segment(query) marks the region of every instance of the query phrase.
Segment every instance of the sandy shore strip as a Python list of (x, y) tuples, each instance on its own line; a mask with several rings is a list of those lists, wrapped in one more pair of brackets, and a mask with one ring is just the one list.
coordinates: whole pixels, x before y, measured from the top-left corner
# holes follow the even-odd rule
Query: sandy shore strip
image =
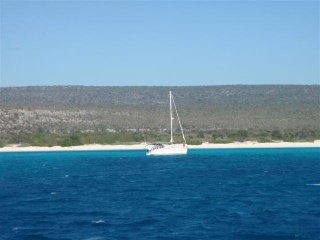
[(317, 140), (313, 142), (279, 142), (261, 143), (249, 141), (243, 142), (237, 142), (225, 144), (204, 143), (200, 145), (189, 145), (188, 147), (191, 149), (197, 149), (222, 148), (273, 148), (308, 148), (320, 147), (320, 140)]
[(41, 147), (35, 146), (21, 147), (18, 145), (14, 145), (6, 146), (2, 148), (0, 148), (0, 153), (3, 152), (29, 152), (56, 151), (93, 151), (114, 150), (142, 150), (144, 149), (146, 144), (144, 143), (140, 143), (142, 144), (126, 145), (105, 145), (95, 144), (85, 145), (66, 147), (57, 146), (49, 147)]
[[(128, 145), (102, 145), (96, 144), (86, 145), (67, 147), (56, 146), (52, 147), (38, 147), (36, 146), (22, 147), (18, 145), (12, 145), (0, 148), (0, 152), (34, 152), (57, 151), (93, 151), (116, 150), (143, 150), (146, 146), (145, 142), (140, 144)], [(248, 141), (246, 142), (237, 142), (226, 144), (222, 144), (204, 143), (201, 145), (188, 145), (188, 149), (222, 149), (245, 148), (311, 148), (320, 148), (320, 140), (317, 140), (313, 142), (283, 142), (261, 143)]]

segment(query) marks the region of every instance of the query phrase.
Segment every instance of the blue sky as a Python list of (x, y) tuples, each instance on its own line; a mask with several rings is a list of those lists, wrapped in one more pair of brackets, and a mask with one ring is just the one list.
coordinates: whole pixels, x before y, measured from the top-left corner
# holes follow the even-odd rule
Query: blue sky
[(105, 86), (181, 86), (247, 84), (319, 84), (319, 1), (100, 1), (1, 1), (1, 86), (72, 85)]

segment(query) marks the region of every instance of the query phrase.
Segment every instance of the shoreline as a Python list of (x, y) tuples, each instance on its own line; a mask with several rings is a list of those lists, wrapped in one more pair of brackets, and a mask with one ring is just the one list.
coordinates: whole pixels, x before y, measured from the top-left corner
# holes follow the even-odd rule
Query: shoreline
[[(22, 147), (18, 145), (14, 145), (6, 146), (0, 149), (0, 153), (11, 152), (33, 152), (72, 151), (96, 151), (119, 150), (144, 150), (146, 143), (139, 143), (141, 144), (125, 145), (103, 145), (95, 144), (85, 145), (66, 147), (57, 146), (49, 147), (42, 147), (34, 146)], [(188, 145), (188, 149), (227, 149), (244, 148), (242, 149), (251, 148), (320, 148), (320, 140), (317, 140), (313, 142), (279, 142), (261, 143), (248, 141), (246, 142), (237, 142), (225, 144), (205, 143), (200, 144), (202, 145)]]

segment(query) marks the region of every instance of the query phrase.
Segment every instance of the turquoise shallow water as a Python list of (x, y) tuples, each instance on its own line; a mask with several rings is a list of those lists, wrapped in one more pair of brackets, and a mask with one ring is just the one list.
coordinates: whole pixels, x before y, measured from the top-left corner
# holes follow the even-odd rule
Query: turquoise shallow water
[(190, 150), (188, 156), (162, 157), (146, 157), (144, 151), (48, 152), (42, 153), (0, 153), (0, 239), (89, 239), (93, 240), (116, 239), (320, 239), (320, 147), (304, 149), (234, 149), (212, 150)]

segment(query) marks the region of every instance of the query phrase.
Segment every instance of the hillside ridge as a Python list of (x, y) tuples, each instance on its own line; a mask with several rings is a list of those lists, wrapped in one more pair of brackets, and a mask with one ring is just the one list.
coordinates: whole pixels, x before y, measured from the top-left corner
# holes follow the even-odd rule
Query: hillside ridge
[(117, 131), (132, 131), (142, 129), (148, 129), (163, 130), (168, 128), (168, 109), (169, 105), (168, 94), (170, 89), (173, 93), (175, 100), (184, 129), (188, 130), (237, 129), (264, 129), (268, 130), (283, 129), (319, 129), (320, 109), (319, 101), (320, 93), (320, 85), (227, 85), (223, 86), (195, 86), (173, 87), (169, 86), (155, 87), (99, 87), (77, 86), (46, 86), (24, 87), (0, 87), (0, 134), (11, 134), (38, 131), (50, 133), (96, 132)]
[(320, 85), (225, 85), (223, 86), (192, 86), (170, 87), (166, 86), (160, 87), (139, 86), (121, 87), (65, 86), (45, 86), (23, 87), (8, 87), (0, 88), (0, 103), (5, 104), (18, 104), (40, 106), (53, 106), (57, 105), (72, 106), (155, 106), (168, 104), (168, 90), (172, 91), (180, 107), (192, 106), (193, 107), (207, 107), (215, 104), (224, 105), (235, 105), (243, 103), (250, 104), (256, 103), (258, 105), (265, 102), (272, 103), (279, 101), (282, 103), (297, 102), (303, 102), (314, 103), (319, 99)]

